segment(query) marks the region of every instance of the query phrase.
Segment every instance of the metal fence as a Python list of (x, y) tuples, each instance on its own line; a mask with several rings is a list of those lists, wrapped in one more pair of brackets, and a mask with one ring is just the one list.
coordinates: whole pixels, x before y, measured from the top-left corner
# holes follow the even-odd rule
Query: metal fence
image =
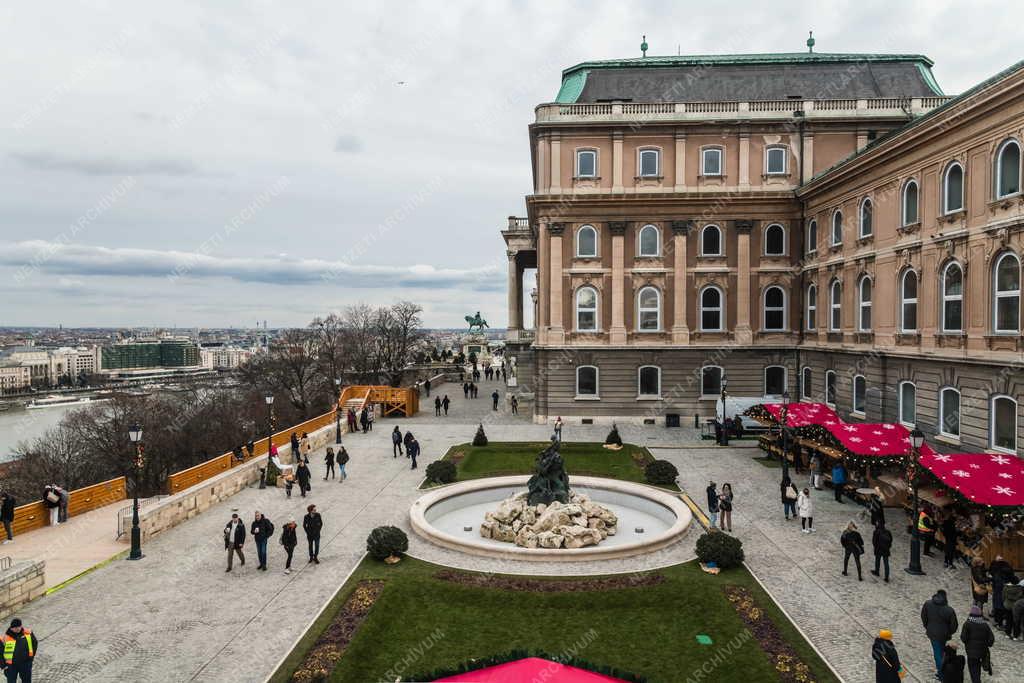
[[(132, 526), (133, 512), (133, 504), (128, 505), (119, 509), (117, 515), (117, 531), (115, 540), (128, 533)], [(167, 495), (158, 495), (153, 497), (140, 500), (139, 503), (140, 511), (145, 507), (167, 497)]]

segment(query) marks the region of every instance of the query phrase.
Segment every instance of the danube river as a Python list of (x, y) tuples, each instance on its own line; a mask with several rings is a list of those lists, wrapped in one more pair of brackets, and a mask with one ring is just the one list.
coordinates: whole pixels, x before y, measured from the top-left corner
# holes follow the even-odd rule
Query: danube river
[(54, 406), (37, 409), (11, 409), (0, 413), (0, 462), (11, 459), (12, 451), (19, 442), (26, 440), (30, 441), (40, 436), (49, 429), (56, 426), (64, 415), (69, 411), (82, 406)]

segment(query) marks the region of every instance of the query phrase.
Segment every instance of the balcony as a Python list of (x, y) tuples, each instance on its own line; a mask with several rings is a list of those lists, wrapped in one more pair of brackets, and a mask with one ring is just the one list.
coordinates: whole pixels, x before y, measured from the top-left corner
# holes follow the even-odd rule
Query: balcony
[(511, 233), (530, 233), (530, 227), (528, 222), (528, 218), (522, 217), (508, 216), (508, 227), (502, 232)]

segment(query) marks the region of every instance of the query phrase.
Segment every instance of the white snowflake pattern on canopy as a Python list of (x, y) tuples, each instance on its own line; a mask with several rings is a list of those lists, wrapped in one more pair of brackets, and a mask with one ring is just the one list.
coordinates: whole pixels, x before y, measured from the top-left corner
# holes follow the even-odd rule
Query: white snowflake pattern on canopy
[(997, 493), (1003, 495), (1013, 495), (1016, 493), (1008, 487), (1000, 486), (996, 486), (992, 489)]
[(967, 478), (971, 476), (969, 472), (962, 470), (952, 470), (952, 474), (958, 477)]

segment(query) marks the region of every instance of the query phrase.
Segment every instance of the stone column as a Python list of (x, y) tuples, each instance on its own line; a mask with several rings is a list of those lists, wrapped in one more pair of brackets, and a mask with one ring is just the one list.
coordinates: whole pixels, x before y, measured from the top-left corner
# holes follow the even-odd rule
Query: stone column
[[(813, 145), (814, 137), (812, 133), (805, 132), (803, 142), (802, 168), (800, 169), (801, 177), (801, 182), (806, 183), (813, 177)], [(819, 230), (822, 228), (819, 225)]]
[(689, 331), (687, 323), (687, 301), (686, 282), (687, 278), (686, 267), (688, 234), (693, 226), (693, 221), (672, 221), (674, 266), (673, 270), (673, 310), (672, 343), (686, 345), (689, 341)]
[(677, 132), (675, 135), (675, 167), (674, 190), (678, 192), (686, 191), (685, 161), (686, 141), (686, 132)]
[(612, 193), (620, 193), (624, 192), (623, 183), (623, 135), (621, 131), (617, 131), (612, 134), (612, 167), (613, 171), (612, 180)]
[(609, 341), (613, 344), (625, 344), (627, 336), (624, 320), (625, 305), (624, 288), (624, 236), (627, 224), (623, 222), (609, 222), (608, 226), (612, 237), (612, 277), (611, 300), (611, 326), (609, 332)]
[(737, 314), (736, 318), (735, 339), (739, 344), (750, 344), (754, 340), (750, 323), (750, 234), (753, 227), (753, 220), (738, 220), (733, 222), (737, 235), (737, 290), (735, 298)]
[(551, 135), (550, 142), (551, 149), (550, 152), (550, 171), (551, 175), (550, 192), (553, 194), (561, 194), (561, 180), (560, 163), (561, 159), (560, 144), (560, 138), (557, 133)]
[(522, 328), (522, 306), (517, 257), (517, 253), (508, 249), (508, 302), (509, 306), (508, 321), (509, 338), (518, 339), (518, 333)]
[(740, 190), (750, 190), (750, 154), (749, 133), (743, 132), (739, 134), (739, 157), (738, 184)]
[(549, 313), (551, 322), (550, 326), (549, 343), (564, 343), (563, 310), (563, 300), (562, 285), (563, 281), (562, 262), (562, 238), (564, 230), (564, 223), (551, 223), (548, 228), (550, 235), (549, 273), (550, 281)]

